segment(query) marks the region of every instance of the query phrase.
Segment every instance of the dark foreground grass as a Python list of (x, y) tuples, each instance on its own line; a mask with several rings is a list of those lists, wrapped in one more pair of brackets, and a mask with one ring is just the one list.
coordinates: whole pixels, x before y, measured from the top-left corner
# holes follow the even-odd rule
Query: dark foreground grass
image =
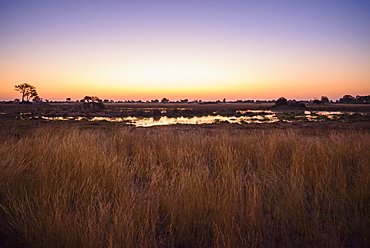
[(138, 129), (125, 127), (114, 127), (108, 129), (65, 128), (37, 128), (29, 135), (4, 135), (0, 142), (0, 247), (217, 247), (370, 247), (370, 133), (358, 131), (338, 131), (302, 133), (297, 130), (254, 130), (183, 128)]

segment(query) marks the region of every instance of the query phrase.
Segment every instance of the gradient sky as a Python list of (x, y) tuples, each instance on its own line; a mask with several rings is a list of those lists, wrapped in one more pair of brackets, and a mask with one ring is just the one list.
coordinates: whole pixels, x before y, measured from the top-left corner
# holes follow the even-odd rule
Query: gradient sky
[(87, 95), (96, 95), (103, 99), (125, 100), (129, 99), (144, 100), (166, 97), (172, 100), (188, 98), (192, 99), (214, 100), (225, 98), (229, 100), (244, 99), (276, 99), (282, 95), (290, 99), (314, 99), (325, 95), (332, 99), (337, 99), (345, 94), (360, 95), (370, 95), (370, 0), (314, 0), (276, 1), (222, 0), (114, 1), (0, 0), (0, 100), (12, 100), (21, 96), (14, 89), (15, 84), (27, 82), (35, 86), (42, 98), (51, 100), (80, 99)]

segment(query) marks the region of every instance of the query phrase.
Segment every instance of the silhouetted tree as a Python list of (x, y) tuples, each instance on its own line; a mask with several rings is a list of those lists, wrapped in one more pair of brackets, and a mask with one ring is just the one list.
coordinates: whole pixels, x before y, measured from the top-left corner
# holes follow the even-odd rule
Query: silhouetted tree
[(90, 102), (100, 102), (101, 100), (96, 96), (85, 96), (83, 99), (87, 102), (89, 103)]
[(38, 94), (36, 90), (37, 89), (32, 89), (30, 94), (30, 98), (29, 99), (33, 98), (31, 99), (34, 101), (36, 101), (41, 99)]
[(321, 102), (324, 103), (329, 103), (329, 98), (326, 96), (322, 96), (321, 98)]
[(349, 95), (344, 95), (343, 97), (339, 99), (339, 102), (342, 103), (353, 103), (355, 99), (353, 96)]
[(96, 96), (92, 96), (92, 101), (95, 102), (102, 102), (102, 100), (101, 100)]
[(96, 96), (85, 96), (84, 98), (79, 101), (83, 104), (76, 108), (76, 110), (81, 110), (87, 112), (91, 112), (100, 111), (100, 110), (105, 108), (105, 107), (102, 100), (101, 100)]
[(90, 96), (86, 96), (82, 99), (87, 102), (88, 102), (92, 101), (92, 97)]
[(38, 95), (36, 96), (32, 99), (33, 102), (37, 104), (42, 102), (43, 101), (42, 97), (41, 99)]
[(355, 100), (357, 104), (358, 103), (370, 103), (370, 95), (364, 96), (357, 95)]
[(164, 98), (160, 101), (163, 103), (168, 103), (169, 101), (169, 99), (165, 98)]
[(278, 106), (288, 105), (288, 102), (286, 98), (282, 97), (280, 97), (277, 101), (276, 99), (275, 105)]
[(22, 95), (22, 101), (23, 103), (25, 98), (28, 103), (30, 101), (28, 100), (38, 97), (38, 94), (35, 87), (27, 83), (21, 83), (23, 84), (15, 85), (15, 90), (21, 93)]

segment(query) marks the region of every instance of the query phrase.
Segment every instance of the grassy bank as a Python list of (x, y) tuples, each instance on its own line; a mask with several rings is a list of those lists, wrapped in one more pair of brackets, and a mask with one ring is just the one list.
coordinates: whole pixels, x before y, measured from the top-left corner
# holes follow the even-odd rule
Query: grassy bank
[(258, 130), (178, 128), (139, 129), (115, 126), (109, 129), (83, 129), (76, 127), (61, 126), (60, 128), (36, 127), (31, 134), (5, 135), (0, 141), (0, 218), (0, 246), (9, 247), (132, 247), (370, 247), (370, 133), (358, 131), (302, 132), (298, 130)]
[(21, 119), (33, 116), (33, 117), (50, 116), (48, 117), (59, 116), (96, 116), (119, 117), (126, 117), (130, 116), (139, 117), (158, 117), (162, 116), (173, 117), (187, 117), (212, 115), (231, 116), (236, 116), (247, 115), (239, 113), (240, 111), (255, 110), (270, 110), (286, 112), (294, 112), (299, 113), (305, 110), (312, 111), (337, 111), (363, 113), (370, 114), (370, 104), (339, 104), (335, 103), (325, 104), (306, 104), (306, 108), (292, 108), (285, 106), (281, 106), (276, 108), (270, 103), (229, 103), (209, 104), (187, 103), (170, 103), (166, 104), (158, 103), (106, 103), (97, 107), (89, 104), (75, 103), (51, 103), (49, 104), (34, 105), (32, 104), (0, 104), (0, 118), (14, 119), (15, 118)]

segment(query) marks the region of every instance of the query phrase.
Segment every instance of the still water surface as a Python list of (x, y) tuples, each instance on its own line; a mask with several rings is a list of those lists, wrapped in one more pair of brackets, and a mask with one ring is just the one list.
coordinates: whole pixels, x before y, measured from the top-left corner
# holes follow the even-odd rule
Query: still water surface
[[(248, 111), (238, 111), (242, 114), (249, 113), (249, 116), (224, 116), (218, 115), (214, 116), (188, 117), (174, 117), (172, 118), (165, 116), (157, 118), (149, 117), (151, 118), (127, 117), (55, 117), (42, 117), (43, 119), (52, 120), (69, 120), (80, 121), (84, 120), (91, 121), (98, 121), (121, 122), (140, 127), (144, 127), (179, 124), (210, 124), (223, 122), (228, 123), (235, 123), (239, 124), (246, 123), (271, 123), (279, 121), (284, 121), (289, 122), (293, 120), (298, 120), (317, 121), (325, 119), (331, 119), (346, 114), (354, 114), (347, 112), (346, 113), (337, 111), (333, 112), (323, 111), (306, 111), (299, 113), (289, 113), (254, 110), (250, 110)], [(250, 113), (254, 113), (251, 116)]]

